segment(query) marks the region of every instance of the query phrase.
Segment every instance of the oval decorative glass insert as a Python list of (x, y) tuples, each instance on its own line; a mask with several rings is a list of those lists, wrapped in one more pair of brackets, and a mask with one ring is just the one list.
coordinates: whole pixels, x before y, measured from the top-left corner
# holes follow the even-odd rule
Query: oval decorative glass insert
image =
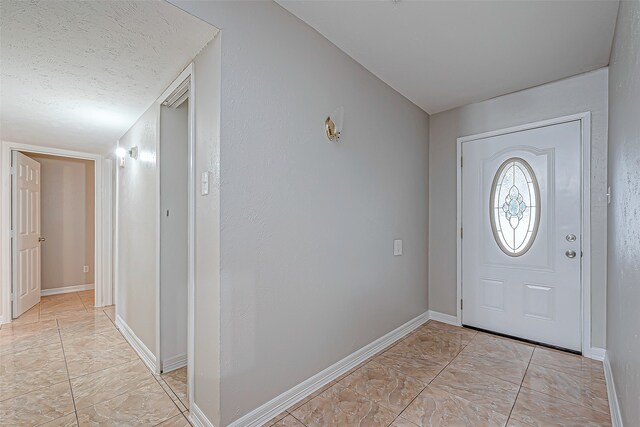
[(540, 221), (540, 198), (538, 182), (531, 166), (522, 158), (514, 157), (503, 162), (496, 172), (492, 185), (490, 199), (490, 219), (492, 231), (497, 244), (504, 253), (514, 257), (521, 256), (529, 250), (535, 239)]

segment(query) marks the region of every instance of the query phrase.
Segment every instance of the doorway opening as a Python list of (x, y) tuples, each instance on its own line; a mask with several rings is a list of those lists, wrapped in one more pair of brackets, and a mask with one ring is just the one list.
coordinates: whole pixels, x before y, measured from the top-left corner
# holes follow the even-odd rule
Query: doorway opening
[(194, 277), (193, 273), (194, 221), (193, 135), (192, 73), (190, 65), (172, 84), (159, 99), (160, 109), (158, 159), (159, 189), (159, 274), (157, 310), (157, 335), (158, 368), (162, 378), (188, 409), (193, 395), (191, 373), (193, 350), (193, 325), (192, 321), (193, 309)]
[[(111, 160), (105, 160), (101, 155), (26, 144), (2, 141), (1, 167), (8, 172), (2, 174), (0, 221), (3, 225), (1, 231), (0, 268), (0, 323), (11, 323), (16, 317), (18, 322), (29, 322), (70, 314), (75, 309), (80, 312), (93, 312), (93, 308), (109, 306), (112, 301), (111, 270), (111, 217), (103, 214), (103, 208), (107, 213), (111, 208)], [(40, 215), (32, 217), (28, 214), (18, 223), (20, 209), (29, 211), (31, 207), (46, 209), (44, 229)], [(33, 309), (43, 296), (48, 300), (72, 300), (73, 304), (58, 304), (54, 307)], [(19, 173), (23, 173), (22, 192), (18, 191)], [(20, 255), (15, 253), (19, 239), (23, 250)], [(49, 250), (61, 245), (65, 248), (58, 252)], [(44, 262), (45, 273), (40, 272)], [(18, 166), (18, 158), (23, 160)], [(23, 283), (13, 283), (19, 279)], [(30, 309), (27, 317), (23, 315)]]
[(95, 219), (95, 160), (51, 155), (14, 150), (12, 154), (12, 250), (12, 318), (19, 323), (33, 323), (87, 312), (95, 307), (95, 262), (96, 258)]

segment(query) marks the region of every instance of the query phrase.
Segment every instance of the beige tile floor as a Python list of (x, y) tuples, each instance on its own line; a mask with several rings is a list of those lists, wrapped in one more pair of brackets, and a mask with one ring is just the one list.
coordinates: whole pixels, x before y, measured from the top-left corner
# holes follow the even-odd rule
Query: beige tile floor
[(264, 425), (277, 427), (326, 426), (384, 426), (401, 427), (432, 426), (476, 427), (489, 426), (528, 427), (571, 426), (611, 426), (602, 364), (582, 357), (433, 321), (429, 321), (405, 338), (314, 394), (298, 403)]
[(45, 297), (37, 305), (10, 324), (0, 327), (0, 426), (35, 426), (136, 425), (189, 426), (187, 419), (186, 368), (159, 376), (152, 374), (131, 348), (114, 325), (115, 307), (95, 308), (93, 290)]
[[(381, 426), (404, 427), (429, 426), (504, 426), (515, 427), (538, 426), (611, 426), (602, 364), (585, 358), (436, 322), (430, 321), (405, 338), (312, 395), (305, 398), (265, 425), (272, 426)], [(99, 309), (93, 307), (93, 293), (89, 291), (46, 297), (38, 305), (11, 324), (0, 327), (0, 426), (150, 425), (187, 427), (188, 404), (185, 368), (158, 376), (152, 375), (120, 334), (113, 323), (114, 307)]]

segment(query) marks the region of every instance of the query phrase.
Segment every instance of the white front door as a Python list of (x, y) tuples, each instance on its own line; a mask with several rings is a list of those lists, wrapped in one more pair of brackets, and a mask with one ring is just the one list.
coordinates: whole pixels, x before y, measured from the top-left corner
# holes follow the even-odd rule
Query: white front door
[(581, 347), (581, 127), (580, 120), (475, 140), (462, 143), (462, 296), (463, 300), (462, 323), (466, 325), (578, 351)]
[(40, 202), (40, 164), (34, 160), (15, 150), (12, 156), (12, 165), (15, 171), (12, 177), (12, 227), (14, 234), (12, 241), (13, 316), (15, 319), (40, 301), (41, 279), (40, 271), (41, 265), (40, 235), (41, 231)]

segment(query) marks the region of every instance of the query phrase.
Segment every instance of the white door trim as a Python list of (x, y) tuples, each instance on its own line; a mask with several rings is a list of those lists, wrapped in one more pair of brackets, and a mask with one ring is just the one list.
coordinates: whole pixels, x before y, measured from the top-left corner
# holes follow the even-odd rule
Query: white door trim
[(462, 310), (461, 306), (462, 290), (462, 238), (461, 234), (462, 222), (462, 144), (501, 135), (575, 121), (580, 121), (582, 133), (581, 144), (582, 184), (582, 204), (581, 208), (582, 220), (582, 247), (583, 255), (581, 259), (581, 289), (582, 299), (581, 303), (582, 319), (582, 354), (593, 359), (594, 355), (591, 346), (591, 276), (590, 271), (591, 247), (590, 240), (591, 212), (590, 176), (591, 146), (591, 138), (590, 111), (577, 114), (515, 126), (474, 135), (457, 138), (457, 168), (456, 243), (457, 271), (456, 277), (457, 293), (457, 314), (456, 319), (458, 325), (462, 325)]
[[(195, 312), (194, 308), (195, 294), (195, 189), (196, 182), (195, 177), (195, 116), (196, 118), (194, 64), (190, 63), (159, 97), (156, 102), (161, 104), (179, 88), (185, 80), (190, 79), (188, 93), (188, 209), (188, 291), (187, 326), (187, 381), (189, 406), (194, 408), (194, 355), (195, 343), (194, 339), (195, 321)], [(160, 361), (161, 338), (160, 329), (160, 271), (160, 221), (158, 221), (157, 236), (157, 251), (156, 255), (158, 267), (156, 289), (156, 315), (157, 353)], [(160, 216), (160, 197), (157, 193), (158, 212)], [(156, 179), (160, 182), (160, 170), (158, 166)], [(159, 137), (158, 140), (158, 154), (162, 155), (159, 149)], [(159, 184), (156, 190), (160, 191)]]
[(111, 189), (111, 183), (104, 182), (105, 178), (111, 175), (103, 170), (110, 167), (111, 161), (105, 160), (102, 155), (6, 141), (2, 141), (0, 161), (0, 292), (0, 323), (11, 323), (11, 292), (12, 288), (11, 265), (11, 152), (15, 150), (26, 152), (90, 160), (94, 161), (95, 165), (95, 299), (95, 306), (99, 307), (112, 304), (111, 267), (112, 258), (111, 249), (111, 208), (112, 204)]

